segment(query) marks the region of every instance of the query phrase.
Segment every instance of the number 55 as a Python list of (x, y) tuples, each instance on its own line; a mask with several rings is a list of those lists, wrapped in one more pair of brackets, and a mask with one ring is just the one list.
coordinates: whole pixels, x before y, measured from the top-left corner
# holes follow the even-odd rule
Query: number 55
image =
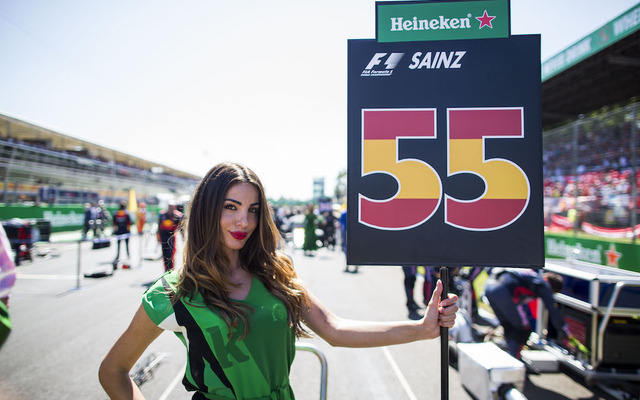
[[(476, 199), (462, 201), (445, 194), (445, 223), (463, 230), (476, 231), (489, 231), (503, 228), (517, 220), (527, 207), (530, 196), (530, 186), (527, 176), (517, 164), (502, 158), (486, 159), (485, 141), (500, 138), (524, 138), (523, 108), (447, 108), (447, 176), (462, 174), (474, 174), (485, 182), (485, 192)], [(442, 194), (442, 185), (438, 173), (426, 161), (413, 159), (399, 159), (398, 154), (398, 141), (404, 138), (436, 139), (436, 109), (365, 109), (362, 113), (362, 176), (378, 173), (388, 174), (398, 182), (399, 191), (387, 200), (372, 200), (359, 195), (360, 223), (382, 230), (405, 230), (419, 225), (431, 218), (440, 205)]]

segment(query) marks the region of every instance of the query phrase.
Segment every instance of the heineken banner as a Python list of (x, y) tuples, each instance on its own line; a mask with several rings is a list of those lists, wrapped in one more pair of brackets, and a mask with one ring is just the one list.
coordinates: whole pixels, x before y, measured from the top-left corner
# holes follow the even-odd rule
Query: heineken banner
[[(55, 233), (62, 232), (77, 231), (83, 228), (85, 216), (84, 206), (82, 204), (68, 205), (37, 206), (14, 204), (10, 205), (0, 204), (0, 220), (9, 220), (13, 218), (19, 218), (29, 220), (43, 220), (48, 221), (51, 225), (51, 232)], [(156, 221), (159, 213), (159, 206), (152, 205), (148, 205), (146, 209), (147, 213), (147, 221)], [(106, 207), (112, 215), (119, 209), (115, 206)], [(135, 218), (133, 214), (130, 217)]]
[(506, 0), (491, 0), (479, 1), (472, 1), (418, 2), (414, 1), (406, 2), (376, 2), (376, 38), (378, 42), (426, 41), (431, 40), (448, 40), (494, 38), (504, 38), (509, 36), (510, 28), (509, 8)]
[(614, 268), (638, 272), (640, 273), (640, 247), (635, 244), (589, 238), (580, 238), (559, 234), (547, 233), (545, 236), (545, 249), (547, 258), (569, 259), (603, 265)]
[(347, 263), (357, 265), (456, 265), (541, 267), (544, 263), (542, 196), (540, 44), (540, 35), (525, 35), (499, 39), (382, 43), (375, 40), (350, 40), (348, 44), (348, 212)]

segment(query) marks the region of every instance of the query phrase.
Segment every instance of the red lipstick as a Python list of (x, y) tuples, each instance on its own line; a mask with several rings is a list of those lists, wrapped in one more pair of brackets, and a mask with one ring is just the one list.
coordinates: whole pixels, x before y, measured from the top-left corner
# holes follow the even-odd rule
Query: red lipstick
[(238, 240), (242, 240), (246, 238), (248, 233), (239, 231), (233, 231), (235, 232), (230, 232), (233, 237)]

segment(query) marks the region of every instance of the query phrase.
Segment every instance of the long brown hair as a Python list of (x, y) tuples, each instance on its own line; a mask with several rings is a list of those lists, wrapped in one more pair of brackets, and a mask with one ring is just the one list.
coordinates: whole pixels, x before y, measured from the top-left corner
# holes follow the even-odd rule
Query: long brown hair
[(183, 229), (186, 225), (186, 238), (183, 267), (180, 273), (176, 301), (182, 299), (193, 304), (191, 300), (197, 291), (202, 295), (205, 305), (225, 320), (231, 332), (240, 320), (245, 328), (241, 336), (245, 338), (251, 327), (250, 313), (252, 307), (229, 298), (229, 289), (233, 283), (229, 280), (230, 262), (222, 246), (222, 238), (220, 234), (220, 219), (225, 196), (230, 187), (239, 183), (250, 183), (258, 190), (260, 201), (259, 221), (256, 229), (240, 251), (240, 262), (251, 274), (259, 278), (268, 291), (283, 302), (288, 312), (288, 321), (297, 337), (309, 336), (301, 323), (301, 307), (309, 307), (309, 300), (305, 290), (298, 280), (291, 260), (276, 250), (281, 237), (273, 221), (262, 184), (254, 172), (248, 168), (238, 163), (222, 163), (213, 167), (200, 182), (193, 195), (186, 217), (183, 221)]

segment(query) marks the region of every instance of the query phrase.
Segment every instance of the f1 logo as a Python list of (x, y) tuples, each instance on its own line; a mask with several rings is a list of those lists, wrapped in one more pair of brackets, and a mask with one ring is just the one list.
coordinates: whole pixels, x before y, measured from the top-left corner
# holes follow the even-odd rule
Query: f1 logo
[[(404, 53), (391, 53), (386, 59), (384, 63), (385, 69), (390, 70), (394, 69), (397, 65), (404, 55)], [(376, 53), (370, 61), (365, 70), (370, 70), (374, 68), (374, 66), (379, 65), (382, 61), (387, 55), (389, 53)]]

